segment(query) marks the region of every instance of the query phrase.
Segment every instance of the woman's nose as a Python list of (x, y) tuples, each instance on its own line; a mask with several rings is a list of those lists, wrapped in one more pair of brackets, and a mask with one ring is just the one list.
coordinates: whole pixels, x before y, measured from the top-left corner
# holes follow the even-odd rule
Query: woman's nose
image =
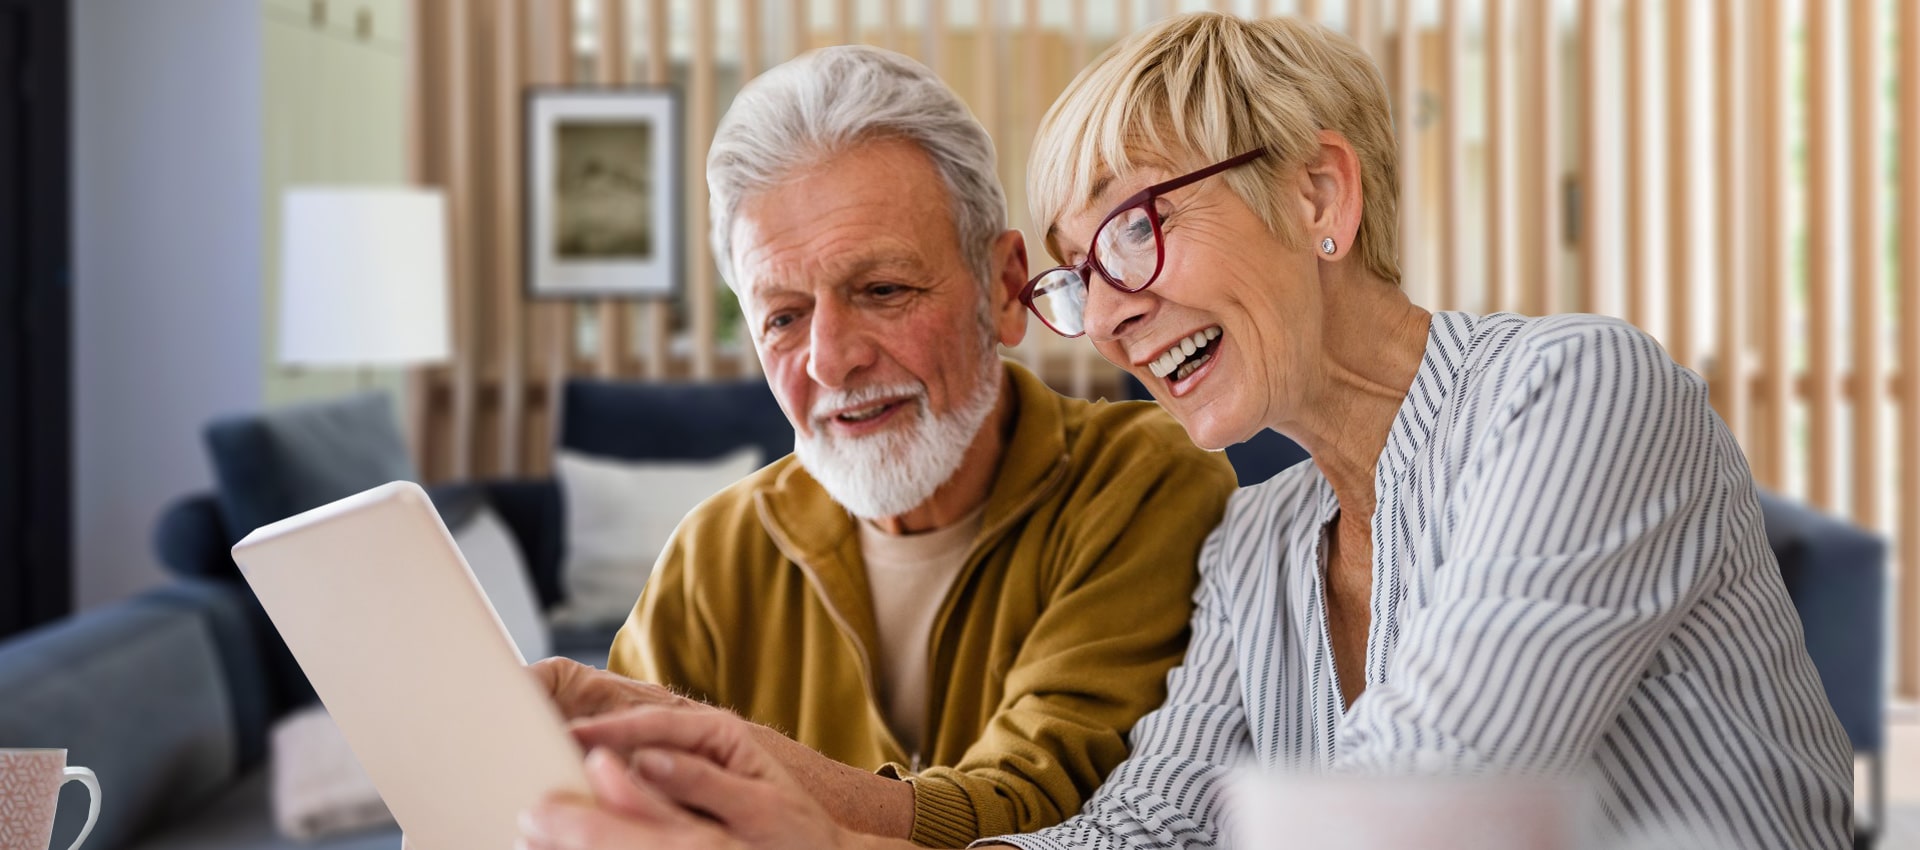
[(1153, 296), (1146, 291), (1128, 293), (1111, 285), (1095, 270), (1089, 270), (1094, 278), (1090, 283), (1087, 293), (1083, 324), (1087, 335), (1092, 341), (1101, 342), (1119, 339), (1137, 326), (1151, 309)]

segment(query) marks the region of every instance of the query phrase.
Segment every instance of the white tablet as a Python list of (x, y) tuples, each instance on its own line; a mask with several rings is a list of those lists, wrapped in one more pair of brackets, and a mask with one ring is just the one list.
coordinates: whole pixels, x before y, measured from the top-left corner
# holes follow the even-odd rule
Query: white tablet
[(232, 548), (236, 562), (402, 828), (413, 850), (510, 850), (519, 834), (516, 817), (552, 791), (588, 794), (582, 755), (548, 696), (529, 672), (505, 629), (422, 488), (410, 482), (393, 482), (256, 530)]

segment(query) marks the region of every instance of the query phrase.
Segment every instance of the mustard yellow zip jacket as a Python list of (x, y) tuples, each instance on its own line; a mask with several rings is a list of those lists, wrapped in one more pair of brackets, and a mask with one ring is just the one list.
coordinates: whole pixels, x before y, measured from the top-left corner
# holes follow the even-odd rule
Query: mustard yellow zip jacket
[(696, 507), (679, 526), (612, 649), (609, 669), (633, 678), (666, 684), (775, 728), (841, 762), (905, 779), (915, 787), (914, 842), (955, 848), (982, 837), (1044, 828), (1071, 816), (1128, 752), (1127, 734), (1138, 718), (1164, 701), (1166, 675), (1185, 653), (1199, 546), (1220, 519), (1236, 479), (1224, 456), (1201, 451), (1167, 414), (1151, 403), (1091, 403), (1058, 395), (1021, 366), (1006, 364), (1016, 403), (1013, 430), (985, 509), (982, 529), (936, 617), (929, 647), (928, 752), (906, 753), (883, 719), (875, 685), (876, 626), (854, 520), (788, 455)]

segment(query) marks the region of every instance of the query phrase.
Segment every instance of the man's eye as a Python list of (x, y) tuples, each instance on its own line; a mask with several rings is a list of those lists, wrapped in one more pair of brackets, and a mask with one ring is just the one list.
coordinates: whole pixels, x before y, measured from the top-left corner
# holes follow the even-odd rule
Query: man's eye
[(791, 325), (795, 318), (792, 313), (779, 313), (771, 316), (767, 319), (766, 326), (770, 329), (780, 329)]
[(880, 298), (889, 298), (904, 293), (907, 288), (901, 285), (890, 283), (878, 283), (870, 286), (867, 291), (872, 296)]

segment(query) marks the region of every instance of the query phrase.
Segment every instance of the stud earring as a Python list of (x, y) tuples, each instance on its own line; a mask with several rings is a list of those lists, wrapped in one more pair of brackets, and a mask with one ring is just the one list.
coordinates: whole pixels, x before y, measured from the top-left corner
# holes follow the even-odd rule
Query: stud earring
[(1322, 239), (1320, 243), (1320, 249), (1323, 254), (1330, 255), (1336, 253), (1337, 247), (1334, 239), (1329, 236)]

